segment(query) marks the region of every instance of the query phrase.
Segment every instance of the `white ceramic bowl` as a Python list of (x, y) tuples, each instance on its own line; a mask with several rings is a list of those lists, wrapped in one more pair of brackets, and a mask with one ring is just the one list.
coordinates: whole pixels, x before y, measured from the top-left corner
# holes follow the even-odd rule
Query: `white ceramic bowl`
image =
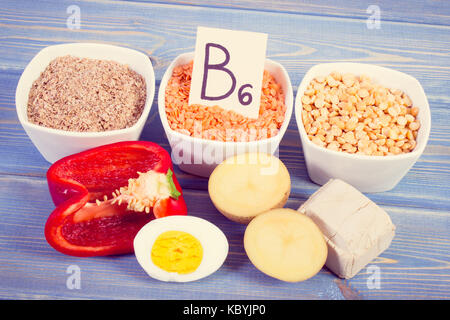
[[(155, 93), (155, 78), (152, 63), (147, 55), (131, 49), (104, 44), (84, 43), (73, 43), (46, 47), (37, 54), (26, 67), (18, 83), (16, 91), (16, 109), (19, 120), (29, 137), (45, 159), (52, 163), (65, 156), (98, 146), (119, 141), (138, 140), (150, 111)], [(33, 83), (45, 69), (51, 61), (57, 57), (71, 54), (77, 57), (110, 60), (129, 65), (131, 69), (142, 75), (146, 81), (147, 93), (145, 106), (141, 116), (135, 124), (131, 127), (124, 129), (101, 132), (72, 132), (39, 126), (28, 121), (27, 112), (28, 94)]]
[(182, 54), (175, 58), (166, 71), (161, 82), (158, 95), (158, 103), (159, 113), (163, 127), (172, 149), (172, 161), (179, 166), (181, 170), (193, 174), (205, 177), (209, 176), (217, 165), (227, 158), (241, 153), (250, 152), (263, 152), (273, 154), (277, 151), (280, 141), (285, 133), (292, 115), (293, 101), (293, 93), (289, 75), (282, 65), (266, 58), (265, 67), (281, 86), (285, 95), (285, 104), (287, 108), (284, 121), (277, 135), (271, 138), (248, 142), (226, 142), (203, 139), (186, 135), (175, 131), (170, 128), (166, 115), (165, 108), (165, 92), (167, 84), (172, 75), (174, 67), (188, 63), (194, 59), (194, 52), (190, 52)]
[[(295, 102), (295, 115), (300, 135), (308, 173), (311, 180), (320, 185), (325, 184), (329, 179), (336, 178), (343, 180), (352, 185), (362, 192), (381, 192), (393, 189), (414, 164), (423, 152), (428, 140), (430, 132), (431, 120), (429, 105), (423, 89), (418, 80), (404, 73), (375, 65), (355, 63), (327, 63), (314, 66), (305, 75), (298, 89)], [(356, 75), (368, 75), (375, 82), (389, 88), (402, 90), (411, 98), (413, 105), (419, 108), (418, 118), (421, 124), (417, 138), (417, 145), (413, 151), (405, 154), (386, 156), (372, 156), (351, 154), (330, 150), (316, 145), (309, 140), (303, 125), (301, 114), (302, 108), (301, 98), (311, 80), (318, 76), (325, 76), (334, 71), (345, 73), (352, 73)]]

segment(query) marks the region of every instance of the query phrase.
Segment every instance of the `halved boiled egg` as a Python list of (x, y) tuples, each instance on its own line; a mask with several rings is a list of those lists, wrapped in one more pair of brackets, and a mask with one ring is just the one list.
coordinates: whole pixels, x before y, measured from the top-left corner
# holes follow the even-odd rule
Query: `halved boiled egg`
[(219, 269), (225, 260), (229, 249), (227, 238), (219, 228), (208, 221), (198, 217), (190, 216), (169, 216), (153, 220), (140, 229), (134, 240), (134, 249), (137, 260), (150, 277), (163, 281), (182, 282), (195, 281), (210, 275)]

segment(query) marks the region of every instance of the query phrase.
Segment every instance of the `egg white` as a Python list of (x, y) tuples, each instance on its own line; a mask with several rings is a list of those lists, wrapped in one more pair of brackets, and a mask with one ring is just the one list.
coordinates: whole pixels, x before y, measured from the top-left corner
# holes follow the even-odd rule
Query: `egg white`
[[(221, 230), (216, 226), (208, 221), (198, 217), (190, 216), (169, 216), (153, 220), (145, 225), (137, 234), (134, 240), (134, 247), (135, 255), (139, 263), (149, 276), (160, 281), (171, 282), (186, 282), (198, 280), (208, 276), (218, 270), (224, 262), (228, 254), (229, 247), (227, 239)], [(165, 231), (183, 231), (188, 233), (198, 239), (203, 248), (203, 257), (201, 263), (195, 271), (187, 274), (179, 274), (176, 272), (168, 272), (155, 265), (151, 258), (151, 251), (156, 238)]]

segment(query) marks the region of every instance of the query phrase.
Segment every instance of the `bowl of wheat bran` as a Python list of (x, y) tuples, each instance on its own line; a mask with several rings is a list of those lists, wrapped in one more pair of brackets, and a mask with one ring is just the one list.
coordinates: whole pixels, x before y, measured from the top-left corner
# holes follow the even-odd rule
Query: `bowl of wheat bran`
[(131, 49), (111, 45), (90, 43), (73, 43), (46, 47), (37, 54), (25, 68), (16, 88), (16, 109), (19, 120), (29, 137), (45, 159), (52, 163), (65, 156), (98, 146), (119, 141), (138, 140), (151, 109), (155, 90), (155, 80), (153, 68), (150, 59), (144, 54)]
[(208, 177), (217, 165), (227, 158), (240, 153), (249, 152), (262, 152), (272, 154), (276, 152), (289, 123), (291, 117), (293, 104), (293, 92), (289, 76), (283, 66), (276, 62), (266, 59), (261, 96), (261, 102), (259, 115), (257, 119), (249, 119), (231, 111), (224, 110), (219, 105), (211, 107), (188, 104), (191, 77), (194, 55), (194, 51), (180, 55), (174, 59), (166, 71), (162, 79), (158, 95), (158, 108), (161, 121), (172, 150), (172, 159), (183, 171), (204, 177)]

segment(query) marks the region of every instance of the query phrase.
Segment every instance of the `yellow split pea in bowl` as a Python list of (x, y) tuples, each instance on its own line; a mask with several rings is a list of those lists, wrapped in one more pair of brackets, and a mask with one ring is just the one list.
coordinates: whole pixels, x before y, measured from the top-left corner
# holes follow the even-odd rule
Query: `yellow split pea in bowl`
[[(431, 122), (430, 108), (424, 91), (418, 80), (404, 73), (375, 65), (355, 63), (328, 63), (314, 66), (307, 72), (298, 88), (295, 104), (295, 114), (308, 173), (311, 180), (319, 185), (323, 185), (331, 179), (341, 179), (352, 185), (362, 192), (382, 192), (394, 188), (422, 154), (429, 138)], [(410, 152), (398, 154), (378, 155), (369, 155), (343, 152), (330, 149), (313, 142), (309, 137), (302, 118), (302, 113), (304, 106), (302, 99), (311, 81), (319, 77), (325, 78), (334, 72), (341, 74), (352, 74), (358, 77), (369, 77), (373, 83), (394, 90), (399, 90), (406, 94), (412, 102), (412, 106), (418, 108), (417, 121), (420, 125), (415, 138), (415, 146)]]

